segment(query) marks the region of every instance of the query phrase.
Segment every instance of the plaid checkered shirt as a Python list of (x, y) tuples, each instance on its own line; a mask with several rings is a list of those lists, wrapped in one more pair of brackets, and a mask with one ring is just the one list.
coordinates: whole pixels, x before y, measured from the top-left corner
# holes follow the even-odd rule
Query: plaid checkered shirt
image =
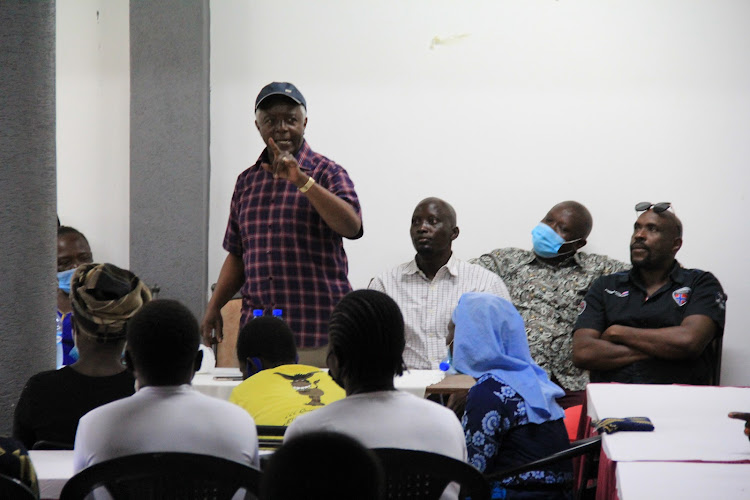
[[(254, 165), (239, 175), (231, 203), (229, 220), (223, 244), (224, 249), (234, 255), (242, 257), (244, 263), (245, 281), (241, 291), (243, 299), (241, 325), (250, 320), (253, 309), (282, 309), (284, 318), (295, 333), (298, 347), (311, 348), (327, 345), (327, 324), (333, 308), (351, 288), (348, 278), (348, 263), (341, 236), (326, 224), (305, 196), (288, 180), (275, 178), (261, 167), (262, 162), (268, 162), (265, 149)], [(313, 178), (317, 183), (351, 205), (361, 218), (361, 209), (353, 184), (345, 170), (338, 164), (311, 150), (304, 140), (295, 157), (302, 171)]]

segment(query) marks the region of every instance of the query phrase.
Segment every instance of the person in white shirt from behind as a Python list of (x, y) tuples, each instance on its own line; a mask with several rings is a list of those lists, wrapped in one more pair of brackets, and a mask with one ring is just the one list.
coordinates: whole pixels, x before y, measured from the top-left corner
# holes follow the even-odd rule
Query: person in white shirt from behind
[[(393, 379), (403, 373), (404, 322), (398, 305), (386, 294), (373, 290), (359, 290), (347, 294), (334, 309), (329, 322), (329, 343), (327, 361), (331, 377), (346, 390), (346, 397), (317, 410), (300, 416), (289, 427), (284, 437), (285, 442), (297, 436), (314, 431), (334, 431), (354, 437), (368, 448), (394, 448), (420, 450), (444, 455), (466, 462), (467, 449), (461, 424), (453, 412), (438, 404), (395, 389)], [(451, 483), (442, 498), (457, 498), (457, 485)]]
[(452, 314), (461, 295), (468, 292), (487, 292), (510, 301), (510, 296), (506, 286), (499, 276), (481, 267), (458, 259), (452, 252), (452, 243), (459, 235), (455, 209), (443, 199), (431, 197), (418, 202), (411, 219), (410, 234), (417, 255), (411, 261), (395, 267), (372, 279), (367, 288), (386, 293), (394, 299), (401, 309), (405, 323), (406, 346), (403, 359), (409, 369), (438, 369), (439, 363), (447, 354), (445, 339), (448, 334)]
[[(226, 401), (206, 396), (194, 390), (190, 384), (194, 374), (201, 364), (202, 354), (199, 350), (200, 332), (197, 320), (185, 306), (174, 300), (156, 300), (145, 305), (128, 321), (125, 360), (128, 367), (135, 374), (137, 391), (134, 395), (97, 408), (81, 418), (76, 435), (74, 451), (74, 473), (91, 465), (118, 457), (149, 452), (185, 452), (223, 457), (255, 468), (259, 467), (258, 440), (254, 420), (245, 410)], [(218, 419), (222, 420), (220, 426), (205, 424)]]

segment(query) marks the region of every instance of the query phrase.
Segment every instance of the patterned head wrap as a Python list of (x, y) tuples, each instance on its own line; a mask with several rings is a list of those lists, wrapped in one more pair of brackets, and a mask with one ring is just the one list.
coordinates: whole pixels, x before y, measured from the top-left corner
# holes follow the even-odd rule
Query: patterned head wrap
[(88, 335), (102, 344), (124, 339), (126, 334), (126, 323), (141, 307), (151, 299), (150, 289), (132, 272), (108, 264), (85, 264), (78, 267), (71, 280), (71, 289), (70, 296), (76, 324), (81, 327), (76, 332)]

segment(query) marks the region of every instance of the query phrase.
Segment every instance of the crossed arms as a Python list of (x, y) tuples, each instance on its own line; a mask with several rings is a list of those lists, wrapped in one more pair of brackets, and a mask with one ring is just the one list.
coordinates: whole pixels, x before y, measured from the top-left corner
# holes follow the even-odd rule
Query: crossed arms
[(717, 324), (707, 315), (696, 314), (685, 317), (679, 326), (652, 329), (648, 328), (638, 328), (619, 325), (611, 325), (603, 332), (588, 328), (582, 328), (575, 331), (573, 339), (573, 363), (579, 368), (593, 370), (610, 370), (620, 368), (641, 360), (656, 358), (676, 360), (681, 359), (694, 359), (700, 356), (717, 332)]

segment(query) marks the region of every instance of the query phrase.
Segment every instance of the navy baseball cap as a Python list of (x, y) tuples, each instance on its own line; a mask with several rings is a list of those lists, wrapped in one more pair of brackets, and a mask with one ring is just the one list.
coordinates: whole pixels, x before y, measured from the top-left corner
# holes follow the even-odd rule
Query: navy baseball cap
[(287, 97), (306, 108), (306, 102), (303, 96), (293, 84), (286, 82), (272, 82), (264, 87), (257, 96), (255, 106), (256, 112), (262, 101), (271, 96), (276, 95), (282, 95)]

